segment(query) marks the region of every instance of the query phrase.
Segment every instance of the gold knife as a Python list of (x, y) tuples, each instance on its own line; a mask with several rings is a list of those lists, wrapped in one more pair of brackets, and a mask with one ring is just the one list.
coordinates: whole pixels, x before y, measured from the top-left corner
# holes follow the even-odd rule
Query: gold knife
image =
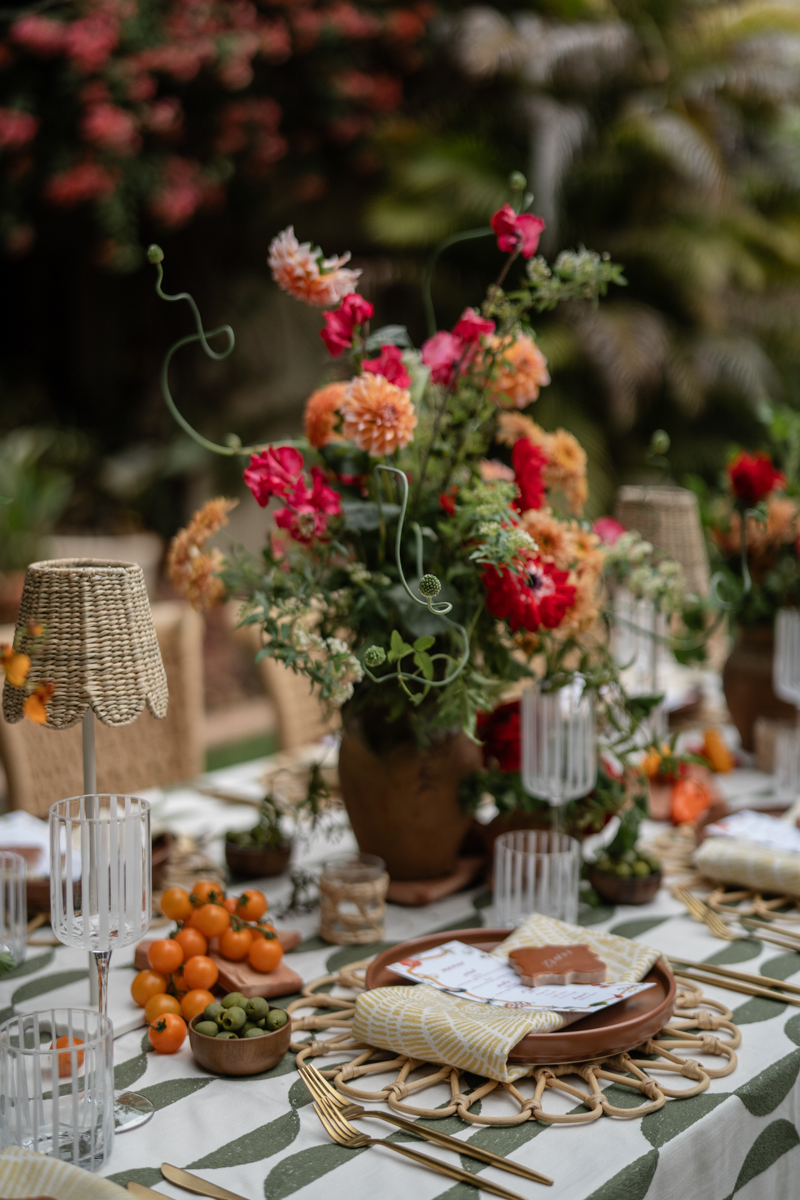
[(165, 1179), (176, 1185), (194, 1193), (217, 1200), (246, 1200), (241, 1195), (228, 1190), (168, 1163), (162, 1163), (160, 1170)]
[(133, 1181), (129, 1181), (126, 1186), (129, 1192), (141, 1200), (169, 1200), (164, 1193), (158, 1192), (146, 1186)]

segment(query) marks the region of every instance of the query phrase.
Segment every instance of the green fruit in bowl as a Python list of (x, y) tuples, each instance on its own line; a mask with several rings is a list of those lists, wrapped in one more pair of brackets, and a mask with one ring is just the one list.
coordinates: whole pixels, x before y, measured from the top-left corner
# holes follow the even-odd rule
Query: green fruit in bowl
[(196, 1032), (208, 1037), (217, 1037), (219, 1033), (219, 1029), (216, 1021), (210, 1020), (202, 1020), (194, 1026)]
[(236, 1033), (231, 1031), (222, 1031), (217, 1034), (216, 1040), (238, 1040)]
[(633, 872), (632, 866), (628, 863), (623, 861), (616, 865), (616, 874), (621, 877), (630, 877)]
[(238, 1006), (228, 1007), (220, 1020), (224, 1030), (229, 1031), (238, 1031), (246, 1024), (246, 1015), (244, 1009)]
[(650, 863), (640, 859), (633, 865), (633, 875), (637, 877), (645, 877), (651, 875), (653, 872)]
[(257, 1026), (253, 1026), (249, 1029), (248, 1029), (244, 1035), (245, 1038), (251, 1038), (264, 1036), (265, 1031), (261, 1029)]
[(271, 1009), (266, 1020), (266, 1025), (269, 1030), (274, 1031), (281, 1028), (287, 1024), (288, 1017), (285, 1011), (281, 1009)]
[(225, 1010), (221, 1004), (217, 1003), (212, 1003), (205, 1007), (203, 1014), (204, 1021), (213, 1021), (219, 1024), (221, 1017)]
[(232, 1007), (238, 1007), (244, 1010), (248, 1000), (240, 992), (233, 992), (224, 996), (221, 1002), (223, 1008), (228, 1009)]
[(244, 1007), (248, 1020), (255, 1023), (267, 1017), (269, 1010), (269, 1005), (266, 999), (257, 996), (248, 999)]

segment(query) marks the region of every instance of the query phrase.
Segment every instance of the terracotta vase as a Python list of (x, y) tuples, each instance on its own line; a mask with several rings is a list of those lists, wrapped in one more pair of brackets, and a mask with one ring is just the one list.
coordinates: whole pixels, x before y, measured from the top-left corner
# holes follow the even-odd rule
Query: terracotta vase
[(740, 733), (742, 748), (747, 751), (755, 750), (754, 727), (758, 717), (790, 719), (796, 715), (794, 708), (777, 697), (772, 687), (772, 672), (774, 645), (774, 634), (772, 625), (748, 629), (740, 629), (734, 647), (724, 666), (722, 676), (724, 693), (732, 721)]
[(461, 732), (437, 737), (430, 749), (420, 750), (411, 740), (396, 744), (377, 755), (366, 743), (357, 722), (346, 722), (339, 753), (339, 779), (344, 802), (360, 851), (381, 856), (393, 881), (412, 881), (434, 879), (449, 875), (456, 869), (460, 846), (471, 824), (471, 817), (462, 811), (458, 797), (459, 782), (481, 766), (481, 750)]

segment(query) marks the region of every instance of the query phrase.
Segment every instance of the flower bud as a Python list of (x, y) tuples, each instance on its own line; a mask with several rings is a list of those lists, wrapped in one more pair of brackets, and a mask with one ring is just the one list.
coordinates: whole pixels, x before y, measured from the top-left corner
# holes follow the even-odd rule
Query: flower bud
[(383, 647), (373, 645), (368, 648), (365, 653), (364, 658), (365, 665), (370, 668), (374, 668), (383, 664), (387, 658)]
[(149, 262), (154, 265), (160, 263), (164, 260), (164, 253), (160, 246), (156, 244), (152, 244), (148, 247), (147, 256)]
[(509, 180), (509, 185), (512, 191), (523, 191), (527, 185), (526, 177), (520, 171), (515, 171), (511, 173)]
[(442, 585), (439, 579), (433, 574), (424, 574), (420, 580), (419, 585), (419, 590), (422, 596), (428, 599), (434, 598), (441, 590)]
[(671, 443), (671, 439), (666, 431), (660, 429), (653, 432), (651, 440), (651, 453), (660, 455), (664, 455), (669, 451)]

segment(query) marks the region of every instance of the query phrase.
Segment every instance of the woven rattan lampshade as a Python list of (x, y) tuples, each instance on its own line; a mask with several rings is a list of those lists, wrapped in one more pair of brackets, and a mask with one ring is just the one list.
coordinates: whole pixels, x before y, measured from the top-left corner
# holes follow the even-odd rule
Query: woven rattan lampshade
[[(46, 638), (32, 659), (29, 682), (53, 682), (56, 686), (48, 708), (47, 727), (65, 730), (81, 721), (89, 707), (103, 724), (117, 728), (132, 724), (146, 706), (156, 719), (166, 716), (168, 696), (167, 682), (141, 567), (134, 563), (86, 559), (63, 559), (34, 563), (28, 567), (17, 622), (18, 649), (25, 652), (29, 643), (28, 622), (46, 626)], [(5, 682), (2, 711), (10, 724), (21, 720), (26, 692)]]
[(617, 518), (627, 529), (636, 531), (682, 566), (689, 590), (700, 595), (706, 595), (709, 589), (710, 575), (707, 549), (701, 524), (697, 497), (692, 491), (672, 485), (630, 485), (619, 488), (615, 513)]

